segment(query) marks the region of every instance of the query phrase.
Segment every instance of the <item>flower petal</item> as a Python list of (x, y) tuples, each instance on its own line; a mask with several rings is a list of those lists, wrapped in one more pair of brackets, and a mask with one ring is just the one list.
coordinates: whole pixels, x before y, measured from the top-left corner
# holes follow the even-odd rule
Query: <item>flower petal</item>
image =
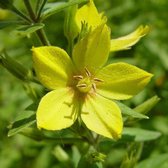
[(37, 125), (39, 128), (43, 128), (49, 130), (60, 130), (71, 126), (75, 121), (77, 117), (78, 110), (78, 106), (76, 102), (75, 103), (74, 95), (73, 91), (68, 88), (59, 88), (59, 89), (52, 91), (45, 95), (40, 102), (37, 112)]
[(96, 76), (98, 78), (104, 81), (97, 84), (97, 92), (105, 97), (112, 99), (121, 100), (122, 100), (130, 98), (142, 90), (147, 84), (150, 80), (152, 76), (153, 75), (141, 69), (136, 67), (137, 66), (130, 65), (126, 63), (113, 63), (115, 64), (111, 64), (101, 69)]
[(81, 29), (81, 25), (82, 21), (84, 24), (84, 22), (88, 24), (89, 28), (90, 26), (94, 28), (101, 24), (102, 23), (101, 19), (102, 15), (99, 14), (94, 4), (93, 0), (90, 0), (87, 4), (78, 9), (76, 13), (76, 23), (80, 31)]
[(98, 69), (102, 66), (104, 65), (108, 58), (110, 47), (110, 31), (108, 27), (104, 23), (100, 25), (92, 31), (91, 31), (82, 39), (75, 45), (73, 52), (73, 59), (76, 66), (78, 70), (83, 70), (86, 66), (90, 72), (96, 69)]
[(67, 53), (62, 49), (57, 47), (50, 46), (47, 46), (43, 47), (32, 48), (33, 54), (33, 58), (34, 68), (37, 76), (41, 83), (45, 86), (50, 89), (54, 89), (58, 87), (64, 87), (67, 85), (68, 79), (72, 74), (73, 70), (73, 66), (71, 61)]
[(82, 107), (81, 117), (86, 126), (89, 129), (97, 133), (106, 137), (116, 139), (120, 138), (123, 126), (122, 118), (120, 109), (119, 108), (114, 102), (99, 95), (88, 95), (85, 102)]
[(110, 51), (116, 51), (130, 49), (131, 47), (132, 46), (137, 43), (140, 39), (148, 33), (150, 29), (149, 26), (139, 26), (135, 31), (127, 35), (116, 39), (112, 39), (111, 42), (111, 46)]

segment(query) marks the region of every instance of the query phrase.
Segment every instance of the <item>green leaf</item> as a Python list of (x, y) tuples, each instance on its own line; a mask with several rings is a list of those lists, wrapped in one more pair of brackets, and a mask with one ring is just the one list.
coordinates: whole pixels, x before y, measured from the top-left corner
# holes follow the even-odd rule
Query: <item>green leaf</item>
[(44, 20), (48, 17), (56, 13), (61, 11), (70, 6), (78, 4), (85, 2), (88, 2), (88, 0), (72, 0), (74, 1), (66, 2), (59, 2), (51, 3), (47, 3), (43, 9), (41, 18), (43, 19), (41, 20)]
[(134, 118), (145, 119), (149, 119), (149, 117), (140, 113), (139, 113), (132, 109), (122, 103), (117, 101), (116, 104), (117, 102), (117, 104), (120, 108), (123, 115), (126, 115)]
[(0, 21), (0, 29), (6, 28), (6, 27), (20, 24), (22, 22), (17, 21), (13, 21), (7, 20), (9, 21)]
[(161, 133), (156, 131), (152, 131), (146, 130), (139, 128), (132, 128), (124, 127), (123, 132), (123, 136), (129, 136), (134, 137), (134, 141), (138, 141), (142, 142), (140, 141), (145, 141), (154, 140), (161, 136)]
[(153, 97), (149, 99), (135, 108), (134, 109), (135, 111), (139, 113), (146, 114), (160, 101), (160, 98), (157, 96), (153, 96)]
[(35, 123), (36, 119), (36, 115), (34, 114), (30, 115), (28, 118), (26, 115), (26, 117), (16, 121), (9, 126), (11, 127), (8, 133), (8, 137), (12, 136), (22, 131), (23, 129), (28, 127)]
[(61, 137), (56, 136), (58, 137), (49, 136), (52, 134), (46, 134), (41, 130), (40, 130), (35, 127), (27, 127), (23, 129), (19, 132), (19, 133), (32, 139), (38, 141), (42, 141), (46, 143), (47, 144), (52, 144), (50, 143), (59, 144), (74, 144), (78, 143), (81, 144), (81, 142), (85, 142), (84, 139), (80, 138), (75, 138), (71, 137), (67, 138), (65, 136), (65, 138), (61, 136)]
[(135, 168), (167, 168), (168, 166), (168, 155), (167, 153), (165, 154), (157, 155), (144, 160), (139, 163)]
[(37, 109), (39, 102), (34, 102), (36, 103), (33, 103), (28, 106), (27, 106), (25, 110), (32, 111), (38, 110)]
[(21, 26), (16, 29), (16, 33), (19, 35), (23, 36), (27, 36), (29, 34), (33, 33), (38, 30), (44, 27), (44, 24), (42, 23), (38, 23), (31, 25), (27, 25)]

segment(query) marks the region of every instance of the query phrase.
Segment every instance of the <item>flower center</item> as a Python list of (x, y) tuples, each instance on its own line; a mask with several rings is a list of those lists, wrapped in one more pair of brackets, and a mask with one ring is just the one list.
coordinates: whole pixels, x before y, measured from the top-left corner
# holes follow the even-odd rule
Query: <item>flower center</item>
[(82, 92), (86, 93), (90, 91), (93, 86), (91, 86), (95, 83), (92, 83), (91, 79), (89, 77), (85, 77), (87, 78), (84, 78), (80, 80), (79, 81), (76, 86), (80, 92)]
[(96, 91), (96, 83), (99, 82), (103, 82), (103, 81), (97, 78), (94, 78), (91, 74), (87, 68), (85, 68), (85, 75), (86, 73), (85, 77), (81, 75), (72, 76), (74, 77), (74, 79), (78, 80), (78, 84), (77, 82), (76, 87), (80, 92), (85, 93), (89, 92), (91, 90)]

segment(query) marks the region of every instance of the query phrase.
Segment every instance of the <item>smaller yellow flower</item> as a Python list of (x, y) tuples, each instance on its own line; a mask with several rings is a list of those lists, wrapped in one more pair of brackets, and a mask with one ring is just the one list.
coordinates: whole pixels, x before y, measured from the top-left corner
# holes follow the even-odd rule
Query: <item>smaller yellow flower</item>
[(52, 46), (38, 47), (32, 49), (33, 55), (34, 68), (38, 78), (43, 85), (52, 90), (42, 98), (39, 104), (37, 112), (37, 124), (39, 128), (43, 128), (49, 130), (60, 130), (69, 127), (80, 117), (87, 128), (103, 136), (110, 138), (118, 139), (122, 133), (123, 123), (120, 109), (113, 100), (122, 100), (130, 98), (143, 89), (145, 85), (149, 82), (152, 75), (134, 66), (124, 63), (116, 63), (104, 66), (107, 61), (110, 49), (110, 31), (104, 22), (103, 24), (97, 26), (94, 30), (90, 32), (76, 44), (73, 50), (72, 61), (64, 49)]
[[(76, 23), (80, 32), (82, 24), (82, 23), (86, 23), (93, 29), (99, 25), (103, 23), (106, 18), (102, 13), (99, 14), (94, 4), (93, 0), (90, 0), (87, 4), (78, 9), (76, 13)], [(111, 39), (111, 44), (110, 51), (116, 51), (129, 49), (135, 44), (144, 36), (148, 33), (150, 29), (149, 26), (143, 26), (141, 25), (135, 30), (131, 33), (125, 36), (115, 39)]]
[(79, 30), (81, 29), (82, 25), (83, 22), (88, 23), (88, 25), (94, 29), (96, 27), (101, 24), (106, 17), (104, 16), (103, 18), (103, 15), (98, 13), (97, 9), (94, 4), (93, 0), (89, 0), (89, 2), (85, 5), (81, 7), (81, 8), (77, 10), (76, 14), (76, 18), (75, 18), (77, 26), (78, 26)]

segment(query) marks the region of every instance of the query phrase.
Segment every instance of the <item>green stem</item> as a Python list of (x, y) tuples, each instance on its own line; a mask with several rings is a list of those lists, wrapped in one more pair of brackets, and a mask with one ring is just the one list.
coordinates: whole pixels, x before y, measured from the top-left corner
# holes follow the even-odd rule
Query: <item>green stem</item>
[(24, 0), (24, 3), (30, 16), (32, 20), (32, 21), (36, 22), (36, 17), (34, 12), (29, 1), (30, 0)]
[(97, 151), (99, 151), (99, 147), (100, 137), (102, 136), (98, 135), (97, 135), (95, 139), (95, 143), (94, 146)]
[(95, 139), (96, 146), (97, 145), (98, 145), (100, 137), (100, 135), (97, 135)]
[[(48, 40), (46, 35), (43, 29), (39, 29), (41, 30), (37, 30), (36, 33), (39, 38), (39, 39), (43, 45), (47, 46), (51, 45), (50, 44), (49, 40)], [(32, 19), (33, 23), (38, 23), (39, 22), (36, 18), (36, 16), (33, 10), (29, 1), (30, 0), (24, 0), (24, 3), (26, 7), (31, 19)]]
[(72, 55), (72, 51), (74, 43), (74, 40), (70, 38), (68, 38), (68, 53), (71, 57)]
[(43, 0), (35, 0), (37, 1), (36, 4), (35, 10), (36, 12), (36, 17), (41, 6), (41, 1)]
[(31, 23), (31, 22), (30, 18), (29, 18), (16, 8), (13, 6), (11, 10), (20, 17), (26, 21), (30, 23)]
[(43, 8), (47, 1), (48, 0), (43, 0), (43, 1), (38, 11), (37, 12), (37, 18), (35, 19), (39, 20), (40, 18), (41, 13)]
[(43, 29), (39, 29), (41, 30), (37, 30), (36, 33), (38, 36), (41, 42), (44, 46), (50, 46), (50, 43), (47, 37), (46, 36), (46, 35)]
[(95, 140), (91, 131), (87, 129), (86, 130), (87, 138), (90, 143), (90, 145), (92, 145), (95, 149)]

